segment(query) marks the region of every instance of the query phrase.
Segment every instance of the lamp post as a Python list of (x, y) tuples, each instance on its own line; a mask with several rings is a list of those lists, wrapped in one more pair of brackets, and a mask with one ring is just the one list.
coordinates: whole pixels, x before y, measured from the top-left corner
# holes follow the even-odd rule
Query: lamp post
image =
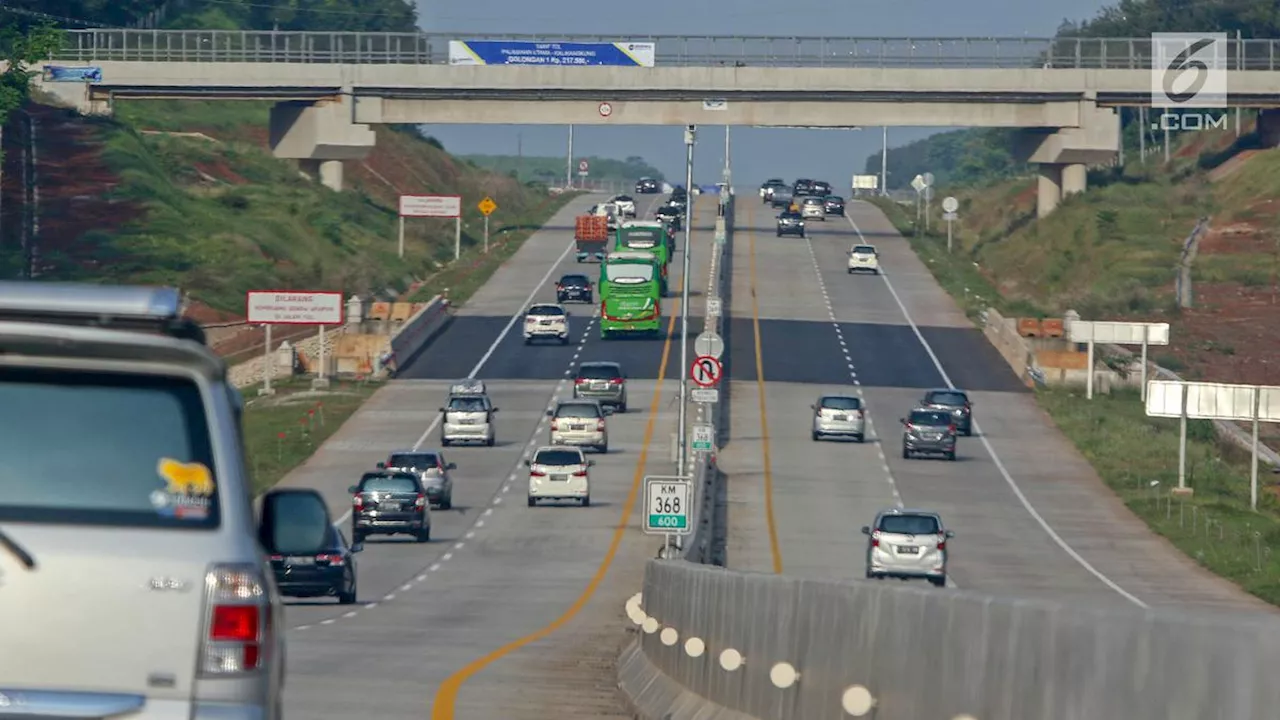
[(696, 126), (690, 125), (686, 127), (684, 136), (686, 147), (686, 188), (689, 200), (684, 232), (681, 303), (680, 360), (681, 377), (678, 412), (677, 475), (684, 477), (688, 475), (687, 424), (688, 380), (688, 334), (691, 240), (691, 230), (694, 210), (693, 177), (693, 161)]

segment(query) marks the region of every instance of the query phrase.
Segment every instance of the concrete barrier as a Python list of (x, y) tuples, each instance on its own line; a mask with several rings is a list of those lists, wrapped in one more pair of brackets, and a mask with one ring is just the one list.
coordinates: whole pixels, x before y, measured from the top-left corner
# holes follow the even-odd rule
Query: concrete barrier
[(1280, 706), (1280, 685), (1273, 677), (1280, 654), (1280, 621), (1261, 615), (1204, 617), (1133, 609), (1097, 610), (877, 582), (820, 582), (767, 574), (736, 572), (678, 561), (650, 561), (638, 613), (630, 613), (640, 636), (620, 660), (620, 686), (645, 720), (819, 720), (862, 716), (879, 720), (1133, 720), (1272, 720)]
[(452, 320), (452, 310), (449, 301), (442, 296), (437, 295), (410, 316), (392, 335), (390, 341), (390, 349), (393, 354), (396, 368), (407, 366)]

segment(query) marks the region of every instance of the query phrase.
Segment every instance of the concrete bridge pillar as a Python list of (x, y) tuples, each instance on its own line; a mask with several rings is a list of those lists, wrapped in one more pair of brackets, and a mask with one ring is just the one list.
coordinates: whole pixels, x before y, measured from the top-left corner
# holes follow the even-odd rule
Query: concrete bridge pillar
[(1047, 216), (1058, 206), (1062, 199), (1083, 192), (1087, 189), (1087, 166), (1083, 164), (1039, 163), (1038, 170), (1037, 215), (1041, 219)]
[(344, 94), (339, 97), (314, 103), (294, 101), (278, 103), (272, 108), (270, 120), (270, 147), (277, 158), (298, 160), (301, 169), (335, 191), (340, 191), (343, 186), (343, 161), (364, 159), (375, 146), (377, 134), (367, 125), (354, 122), (351, 95)]
[(1120, 145), (1119, 119), (1114, 109), (1097, 107), (1092, 101), (1084, 101), (1079, 104), (1076, 127), (1027, 129), (1018, 135), (1015, 154), (1021, 161), (1039, 164), (1037, 216), (1042, 218), (1051, 213), (1064, 197), (1085, 191), (1087, 183), (1087, 165), (1107, 163), (1117, 156)]

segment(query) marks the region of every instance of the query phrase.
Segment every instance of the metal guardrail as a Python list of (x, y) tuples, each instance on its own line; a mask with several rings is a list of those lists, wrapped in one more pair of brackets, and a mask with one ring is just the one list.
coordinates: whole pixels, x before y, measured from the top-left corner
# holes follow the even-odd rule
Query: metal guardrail
[[(785, 36), (739, 36), (735, 37), (654, 35), (641, 36), (391, 33), (96, 29), (67, 31), (68, 44), (53, 57), (57, 60), (85, 62), (107, 61), (389, 64), (448, 64), (448, 42), (454, 40), (590, 43), (626, 41), (655, 43), (657, 66), (945, 68), (1149, 69), (1152, 56), (1151, 38), (853, 38)], [(1280, 70), (1280, 39), (1227, 40), (1227, 60), (1231, 68), (1249, 71)]]

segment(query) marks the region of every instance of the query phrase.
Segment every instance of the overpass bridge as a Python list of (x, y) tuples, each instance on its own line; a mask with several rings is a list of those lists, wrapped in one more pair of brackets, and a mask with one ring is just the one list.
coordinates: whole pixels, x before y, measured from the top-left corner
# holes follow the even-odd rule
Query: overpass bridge
[[(109, 113), (113, 102), (125, 99), (255, 99), (276, 101), (271, 122), (272, 148), (278, 157), (303, 160), (331, 187), (341, 188), (341, 161), (363, 157), (374, 144), (373, 124), (492, 124), (715, 125), (858, 127), (872, 125), (1023, 128), (1016, 151), (1025, 161), (1040, 165), (1039, 210), (1047, 215), (1064, 195), (1085, 190), (1086, 165), (1110, 161), (1119, 149), (1118, 107), (1150, 104), (1152, 46), (1150, 39), (886, 38), (643, 36), (626, 41), (655, 43), (654, 67), (449, 64), (450, 40), (593, 43), (618, 41), (597, 36), (469, 35), (158, 30), (86, 30), (68, 32), (69, 42), (49, 64), (93, 66), (102, 72), (90, 83), (40, 81), (45, 89), (86, 112)], [(1229, 41), (1229, 104), (1266, 109), (1280, 107), (1280, 40)]]

